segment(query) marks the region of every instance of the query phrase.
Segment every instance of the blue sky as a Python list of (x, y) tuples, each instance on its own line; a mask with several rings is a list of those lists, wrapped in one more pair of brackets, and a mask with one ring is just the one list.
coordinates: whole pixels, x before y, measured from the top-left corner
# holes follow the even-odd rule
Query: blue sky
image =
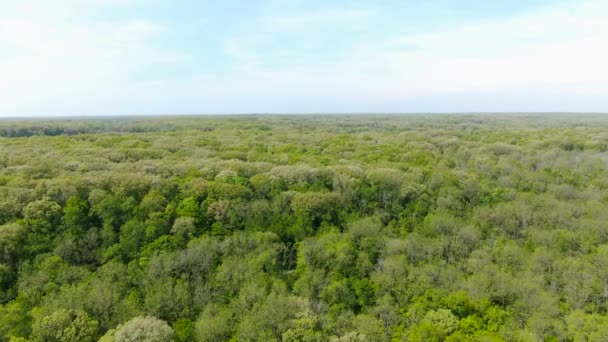
[(156, 114), (209, 113), (395, 112), (608, 111), (608, 0), (457, 1), (439, 0), (415, 1), (377, 1), (263, 0), (259, 1), (79, 0), (0, 0), (0, 116)]

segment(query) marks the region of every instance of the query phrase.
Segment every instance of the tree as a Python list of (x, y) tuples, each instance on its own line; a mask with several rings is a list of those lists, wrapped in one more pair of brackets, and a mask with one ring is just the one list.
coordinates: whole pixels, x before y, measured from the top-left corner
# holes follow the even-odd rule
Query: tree
[(81, 197), (73, 196), (67, 200), (66, 206), (63, 209), (63, 223), (65, 226), (72, 234), (77, 235), (82, 234), (83, 230), (88, 227), (89, 223), (89, 205), (87, 201), (80, 198)]
[(193, 237), (196, 229), (195, 220), (191, 217), (178, 217), (175, 221), (171, 229), (171, 233), (181, 238), (181, 239), (188, 240)]
[[(21, 225), (14, 223), (8, 224), (0, 225), (0, 289), (7, 290), (14, 281), (15, 279), (15, 272), (19, 259), (23, 252), (24, 242), (24, 229)], [(2, 295), (0, 295), (0, 301), (7, 298)], [(4, 295), (8, 295), (8, 292), (3, 291)]]
[(294, 342), (298, 341), (309, 342), (314, 342), (326, 340), (321, 332), (317, 330), (319, 325), (318, 317), (310, 310), (308, 309), (296, 314), (296, 318), (290, 321), (290, 328), (282, 334), (282, 340), (285, 342)]
[(193, 325), (192, 321), (186, 318), (180, 318), (174, 323), (173, 328), (175, 332), (175, 339), (178, 341), (184, 341), (182, 342), (190, 341), (194, 338), (193, 333)]
[(177, 209), (176, 213), (181, 216), (195, 218), (199, 215), (199, 205), (197, 202), (196, 198), (192, 197), (187, 197), (180, 203)]
[(296, 237), (301, 238), (306, 235), (313, 233), (309, 230), (319, 227), (323, 222), (334, 225), (339, 224), (339, 215), (342, 199), (340, 195), (336, 193), (305, 192), (303, 193), (297, 193), (294, 197), (291, 206), (296, 216), (300, 220), (299, 224), (301, 225), (300, 232), (296, 232)]
[(125, 342), (168, 342), (172, 341), (174, 332), (166, 322), (150, 316), (146, 316), (144, 317), (136, 317), (125, 323), (120, 325), (114, 330), (109, 331), (104, 337), (104, 341)]
[(437, 328), (443, 335), (443, 336), (447, 336), (457, 329), (459, 324), (459, 320), (454, 316), (450, 310), (446, 309), (440, 309), (436, 311), (431, 310), (427, 313), (422, 321), (424, 323), (428, 323)]
[(43, 220), (48, 222), (52, 224), (57, 224), (62, 215), (61, 210), (62, 212), (61, 206), (56, 202), (48, 198), (44, 198), (30, 203), (23, 209), (23, 214), (26, 219), (37, 220)]
[(307, 304), (304, 300), (288, 295), (283, 284), (275, 284), (273, 290), (264, 298), (254, 303), (251, 309), (243, 318), (238, 326), (236, 334), (240, 340), (273, 340), (280, 341), (283, 335), (289, 328), (289, 322), (297, 317), (297, 313), (305, 310)]
[(217, 305), (218, 304), (209, 304), (203, 311), (195, 324), (195, 333), (198, 340), (200, 341), (219, 342), (228, 340), (234, 330), (234, 314), (230, 308)]
[(94, 341), (97, 334), (98, 322), (90, 317), (87, 313), (81, 310), (73, 310), (59, 309), (34, 321), (32, 327), (32, 337), (34, 341), (49, 342), (81, 342)]

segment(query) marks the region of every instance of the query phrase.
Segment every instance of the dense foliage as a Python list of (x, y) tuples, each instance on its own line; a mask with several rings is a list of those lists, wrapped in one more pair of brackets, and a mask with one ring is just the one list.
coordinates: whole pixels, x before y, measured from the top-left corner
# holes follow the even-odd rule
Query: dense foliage
[(608, 154), (608, 116), (448, 115), (436, 116), (249, 116), (0, 122), (0, 222), (0, 341), (389, 341), (600, 341), (608, 330)]

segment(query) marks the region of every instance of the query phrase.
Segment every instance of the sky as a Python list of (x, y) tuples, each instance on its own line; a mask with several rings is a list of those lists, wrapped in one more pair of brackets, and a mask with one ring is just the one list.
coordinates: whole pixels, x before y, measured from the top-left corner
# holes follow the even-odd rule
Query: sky
[(521, 0), (501, 1), (469, 0), (349, 0), (222, 0), (0, 0), (0, 116), (51, 116), (167, 114), (300, 113), (473, 112), (608, 112), (608, 0)]

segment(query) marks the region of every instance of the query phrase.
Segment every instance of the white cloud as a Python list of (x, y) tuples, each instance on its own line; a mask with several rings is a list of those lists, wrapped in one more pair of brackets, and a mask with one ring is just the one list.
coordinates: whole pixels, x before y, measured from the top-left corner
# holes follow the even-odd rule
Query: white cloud
[(312, 29), (325, 28), (330, 24), (330, 26), (350, 24), (351, 25), (355, 24), (359, 21), (370, 17), (374, 15), (376, 11), (371, 9), (354, 9), (332, 8), (320, 10), (280, 15), (262, 18), (262, 21), (267, 23), (279, 30), (308, 30)]
[(95, 1), (73, 0), (61, 0), (52, 3), (44, 1), (25, 1), (11, 7), (0, 15), (0, 90), (0, 114), (50, 114), (95, 112), (98, 108), (87, 108), (87, 105), (99, 104), (98, 98), (104, 94), (113, 92), (112, 88), (116, 88), (132, 81), (133, 73), (148, 66), (179, 59), (179, 55), (153, 48), (148, 42), (150, 38), (164, 31), (164, 27), (144, 19), (135, 18), (122, 21), (77, 20), (107, 6), (128, 6), (129, 0), (99, 0)]
[(485, 22), (462, 26), (450, 31), (401, 38), (400, 43), (418, 47), (415, 51), (392, 55), (388, 58), (396, 73), (419, 82), (419, 86), (409, 91), (437, 92), (514, 90), (541, 87), (567, 89), (571, 85), (573, 90), (595, 92), (599, 82), (608, 85), (608, 68), (604, 67), (608, 54), (608, 23), (605, 19), (608, 14), (608, 7), (604, 1), (588, 1), (553, 7), (537, 13), (490, 22)]
[[(368, 102), (397, 101), (423, 97), (462, 94), (483, 96), (487, 93), (519, 93), (528, 100), (521, 108), (542, 109), (531, 104), (537, 95), (547, 96), (590, 95), (608, 94), (608, 70), (605, 66), (608, 56), (608, 4), (602, 1), (574, 1), (522, 15), (494, 20), (475, 22), (455, 27), (447, 31), (388, 38), (378, 42), (365, 42), (345, 53), (345, 59), (339, 63), (304, 65), (291, 65), (281, 68), (260, 67), (249, 75), (241, 75), (280, 83), (283, 91), (290, 91), (290, 95), (311, 94), (321, 97), (328, 93), (336, 94), (337, 99), (350, 94), (354, 102), (366, 98)], [(250, 56), (252, 61), (263, 59), (253, 51), (241, 52), (241, 56)], [(608, 102), (603, 102), (599, 106), (608, 106)]]
[[(487, 95), (495, 99), (493, 110), (555, 110), (566, 104), (564, 97), (578, 97), (579, 101), (569, 102), (572, 106), (586, 99), (596, 101), (580, 109), (589, 110), (608, 110), (608, 20), (608, 3), (599, 0), (570, 2), (511, 17), (467, 23), (445, 31), (403, 36), (388, 36), (378, 41), (361, 38), (358, 43), (342, 52), (343, 60), (308, 61), (302, 59), (277, 65), (272, 61), (281, 50), (281, 46), (269, 46), (268, 39), (273, 33), (306, 32), (311, 25), (321, 31), (335, 24), (338, 17), (343, 24), (364, 27), (382, 14), (373, 10), (330, 10), (291, 14), (280, 17), (260, 18), (261, 27), (253, 27), (242, 37), (236, 36), (225, 41), (225, 52), (235, 63), (230, 70), (210, 76), (196, 75), (184, 80), (141, 80), (134, 76), (139, 71), (166, 63), (178, 63), (188, 55), (188, 51), (171, 51), (154, 47), (153, 38), (172, 30), (145, 18), (132, 18), (111, 22), (88, 18), (86, 14), (117, 6), (132, 6), (135, 0), (60, 0), (54, 1), (12, 1), (0, 13), (0, 114), (89, 114), (190, 112), (339, 111), (413, 111), (454, 110), (484, 110), (489, 103), (482, 98)], [(454, 98), (461, 97), (467, 101), (466, 106)]]

